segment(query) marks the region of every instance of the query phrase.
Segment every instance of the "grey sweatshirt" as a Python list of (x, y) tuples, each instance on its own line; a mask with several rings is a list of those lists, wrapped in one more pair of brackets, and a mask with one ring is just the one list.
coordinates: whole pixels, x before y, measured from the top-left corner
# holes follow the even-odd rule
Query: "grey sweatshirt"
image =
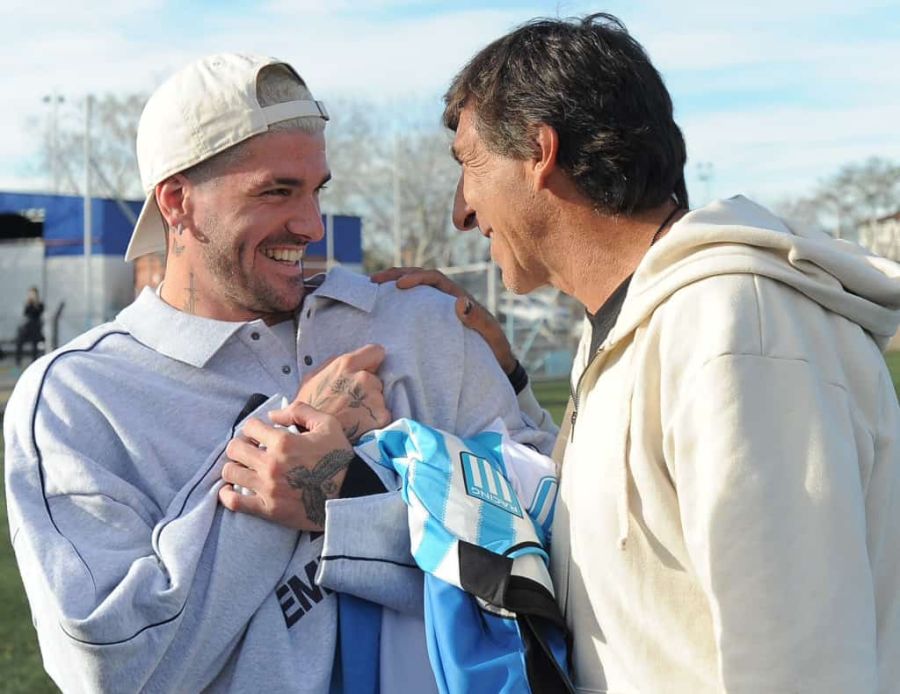
[[(303, 306), (295, 358), (263, 322), (227, 323), (194, 317), (175, 310), (147, 290), (112, 322), (89, 332), (32, 365), (21, 378), (5, 413), (6, 477), (11, 535), (31, 607), (47, 671), (64, 691), (328, 691), (336, 633), (336, 600), (328, 588), (315, 584), (323, 540), (249, 516), (227, 512), (216, 503), (223, 452), (249, 394), (262, 393), (272, 397), (252, 415), (258, 416), (296, 394), (301, 377), (330, 357), (374, 341), (385, 345), (388, 356), (380, 372), (394, 417), (409, 416), (464, 435), (479, 431), (500, 415), (517, 440), (533, 443), (546, 452), (552, 445), (553, 434), (526, 427), (511, 388), (482, 339), (460, 327), (450, 298), (427, 289), (404, 292), (335, 270)], [(397, 557), (398, 536), (347, 531), (375, 525), (399, 508), (393, 495), (329, 503), (328, 534), (340, 536), (333, 544), (349, 556), (393, 559), (370, 563), (372, 598), (399, 610), (414, 609), (416, 571)], [(341, 586), (341, 562), (334, 562), (331, 587)], [(348, 571), (365, 592), (358, 568)]]

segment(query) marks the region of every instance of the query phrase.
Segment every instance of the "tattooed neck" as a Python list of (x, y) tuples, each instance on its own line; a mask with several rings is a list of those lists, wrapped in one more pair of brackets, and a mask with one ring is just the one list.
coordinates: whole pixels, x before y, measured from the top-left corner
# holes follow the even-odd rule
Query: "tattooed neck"
[(184, 303), (184, 311), (192, 314), (196, 314), (197, 302), (197, 291), (195, 287), (194, 273), (190, 271), (188, 285), (185, 290), (186, 296)]
[(336, 449), (324, 455), (311, 470), (299, 465), (287, 472), (286, 478), (291, 487), (301, 492), (301, 496), (308, 520), (320, 527), (324, 527), (325, 517), (325, 503), (328, 498), (334, 498), (340, 490), (334, 478), (348, 467), (354, 456), (353, 451), (348, 449)]

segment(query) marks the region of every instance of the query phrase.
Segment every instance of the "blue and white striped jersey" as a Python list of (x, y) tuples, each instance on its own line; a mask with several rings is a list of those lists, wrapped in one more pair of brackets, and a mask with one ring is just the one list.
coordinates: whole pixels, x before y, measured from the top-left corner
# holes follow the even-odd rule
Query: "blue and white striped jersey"
[(552, 460), (510, 439), (499, 419), (490, 430), (462, 439), (406, 418), (363, 438), (356, 450), (366, 461), (394, 470), (399, 476), (403, 500), (407, 502), (412, 555), (425, 574), (425, 609), (429, 656), (441, 692), (563, 692), (567, 687), (565, 634), (548, 569), (549, 536), (558, 485)]

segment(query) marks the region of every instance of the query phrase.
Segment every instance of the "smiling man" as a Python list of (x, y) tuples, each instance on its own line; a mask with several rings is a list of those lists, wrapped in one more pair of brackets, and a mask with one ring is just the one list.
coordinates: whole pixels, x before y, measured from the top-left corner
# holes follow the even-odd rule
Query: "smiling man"
[(453, 218), (460, 230), (481, 229), (509, 290), (522, 294), (547, 283), (576, 298), (586, 309), (584, 332), (572, 371), (573, 412), (566, 445), (551, 553), (557, 596), (572, 634), (575, 684), (583, 692), (795, 691), (799, 692), (896, 691), (900, 676), (900, 409), (881, 352), (900, 319), (900, 267), (821, 233), (796, 233), (765, 209), (739, 196), (689, 212), (684, 176), (686, 149), (666, 87), (641, 46), (614, 17), (600, 13), (577, 20), (536, 20), (489, 44), (462, 69), (447, 91), (444, 123), (455, 132), (454, 155), (461, 165)]
[[(157, 201), (161, 212), (175, 231), (161, 296), (165, 301), (188, 312), (228, 321), (241, 321), (267, 314), (275, 322), (290, 318), (303, 291), (302, 258), (307, 244), (321, 240), (324, 234), (318, 197), (330, 176), (325, 155), (324, 132), (274, 131), (265, 137), (250, 140), (233, 153), (220, 175), (211, 176), (218, 164), (199, 164), (196, 171), (189, 170), (167, 178), (160, 184)], [(190, 243), (183, 236), (185, 228), (205, 231), (201, 243)]]
[[(126, 257), (164, 250), (167, 274), (158, 295), (147, 289), (115, 318), (38, 361), (21, 378), (5, 412), (6, 478), (11, 533), (48, 673), (64, 691), (153, 691), (326, 692), (340, 686), (349, 691), (434, 691), (422, 618), (422, 579), (409, 554), (406, 508), (398, 493), (386, 493), (378, 478), (350, 449), (350, 441), (395, 417), (410, 417), (464, 436), (484, 430), (499, 417), (515, 438), (547, 451), (554, 436), (525, 425), (513, 390), (483, 340), (454, 321), (452, 299), (426, 288), (409, 294), (338, 269), (304, 286), (301, 262), (306, 246), (324, 235), (318, 195), (330, 177), (323, 136), (327, 113), (291, 66), (270, 58), (225, 54), (201, 59), (172, 76), (149, 99), (138, 130), (138, 159), (147, 197)], [(379, 613), (374, 632), (344, 628), (344, 656), (338, 659), (338, 590)], [(377, 665), (362, 673), (350, 667), (357, 651)]]

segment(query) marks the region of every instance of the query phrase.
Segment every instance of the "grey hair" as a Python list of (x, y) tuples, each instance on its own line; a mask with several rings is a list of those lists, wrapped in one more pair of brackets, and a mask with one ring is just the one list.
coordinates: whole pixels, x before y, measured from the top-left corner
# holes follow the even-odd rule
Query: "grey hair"
[[(257, 80), (257, 99), (261, 107), (297, 100), (310, 100), (314, 98), (302, 78), (288, 66), (284, 64), (267, 65), (260, 70)], [(191, 181), (199, 184), (209, 182), (221, 176), (223, 172), (237, 163), (243, 157), (248, 140), (231, 147), (181, 172), (186, 177)], [(269, 132), (295, 129), (308, 134), (317, 134), (324, 131), (326, 122), (322, 117), (301, 117), (278, 122), (268, 125)], [(266, 136), (262, 134), (250, 139)]]

